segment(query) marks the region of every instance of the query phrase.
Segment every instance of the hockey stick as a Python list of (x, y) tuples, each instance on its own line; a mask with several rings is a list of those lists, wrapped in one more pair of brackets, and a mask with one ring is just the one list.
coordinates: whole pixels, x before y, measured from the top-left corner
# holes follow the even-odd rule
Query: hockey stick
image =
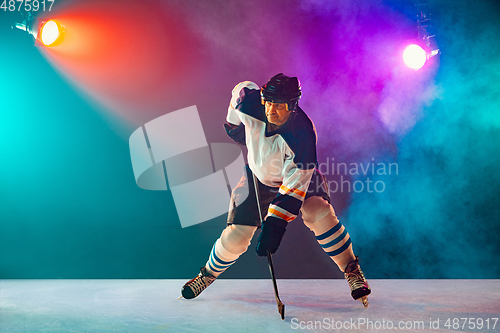
[[(280, 314), (283, 321), (285, 317), (285, 306), (281, 301), (279, 297), (277, 284), (275, 276), (273, 263), (271, 254), (268, 250), (267, 253), (267, 258), (271, 276), (272, 278), (274, 290), (275, 295), (278, 308), (278, 311)], [(255, 176), (252, 171), (254, 185), (257, 204), (259, 215), (260, 220), (262, 225), (263, 221), (262, 220), (262, 215), (260, 205), (259, 195), (256, 176)]]

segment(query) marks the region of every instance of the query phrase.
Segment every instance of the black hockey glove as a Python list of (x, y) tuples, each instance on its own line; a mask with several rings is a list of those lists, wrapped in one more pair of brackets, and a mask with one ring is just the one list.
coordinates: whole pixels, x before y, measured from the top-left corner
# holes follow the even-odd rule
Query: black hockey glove
[(272, 254), (276, 252), (279, 246), (286, 229), (288, 222), (274, 217), (271, 217), (262, 222), (262, 230), (259, 236), (256, 249), (257, 255), (262, 256), (266, 256), (268, 251)]
[(243, 145), (246, 145), (245, 134), (245, 127), (243, 123), (237, 126), (238, 125), (234, 125), (226, 123), (225, 122), (224, 127), (229, 137), (233, 139), (236, 143)]

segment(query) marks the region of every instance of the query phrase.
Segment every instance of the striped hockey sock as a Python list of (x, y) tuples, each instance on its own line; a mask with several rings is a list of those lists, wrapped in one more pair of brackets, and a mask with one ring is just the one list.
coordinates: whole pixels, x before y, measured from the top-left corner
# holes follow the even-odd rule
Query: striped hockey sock
[(215, 243), (210, 254), (209, 259), (206, 264), (205, 268), (206, 267), (209, 273), (216, 277), (222, 273), (228, 268), (237, 260), (240, 255), (238, 254), (234, 254), (228, 251), (224, 248), (219, 237)]
[(321, 234), (316, 236), (317, 242), (321, 245), (323, 249), (339, 267), (342, 272), (346, 268), (347, 264), (355, 259), (352, 248), (350, 236), (344, 226), (339, 222), (337, 224), (325, 232)]

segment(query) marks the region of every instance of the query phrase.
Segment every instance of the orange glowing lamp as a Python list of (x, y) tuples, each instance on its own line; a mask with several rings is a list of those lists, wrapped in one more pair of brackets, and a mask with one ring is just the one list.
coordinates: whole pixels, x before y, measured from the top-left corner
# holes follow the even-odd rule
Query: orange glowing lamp
[(59, 22), (55, 20), (47, 20), (49, 21), (42, 22), (37, 36), (39, 40), (44, 46), (51, 47), (55, 46), (60, 44), (64, 38), (65, 27)]

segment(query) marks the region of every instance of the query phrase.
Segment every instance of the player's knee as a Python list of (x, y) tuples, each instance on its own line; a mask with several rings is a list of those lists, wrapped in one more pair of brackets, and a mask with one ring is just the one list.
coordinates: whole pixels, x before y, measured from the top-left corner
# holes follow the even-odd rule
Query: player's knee
[(241, 254), (245, 252), (250, 244), (253, 235), (257, 228), (255, 226), (251, 226), (239, 225), (231, 224), (226, 227), (222, 234), (221, 239), (222, 244), (225, 249), (230, 252), (234, 254)]
[(314, 196), (309, 198), (304, 202), (301, 210), (303, 219), (305, 224), (308, 225), (313, 224), (317, 221), (322, 219), (329, 214), (331, 214), (333, 210), (330, 204), (323, 198), (318, 196)]

